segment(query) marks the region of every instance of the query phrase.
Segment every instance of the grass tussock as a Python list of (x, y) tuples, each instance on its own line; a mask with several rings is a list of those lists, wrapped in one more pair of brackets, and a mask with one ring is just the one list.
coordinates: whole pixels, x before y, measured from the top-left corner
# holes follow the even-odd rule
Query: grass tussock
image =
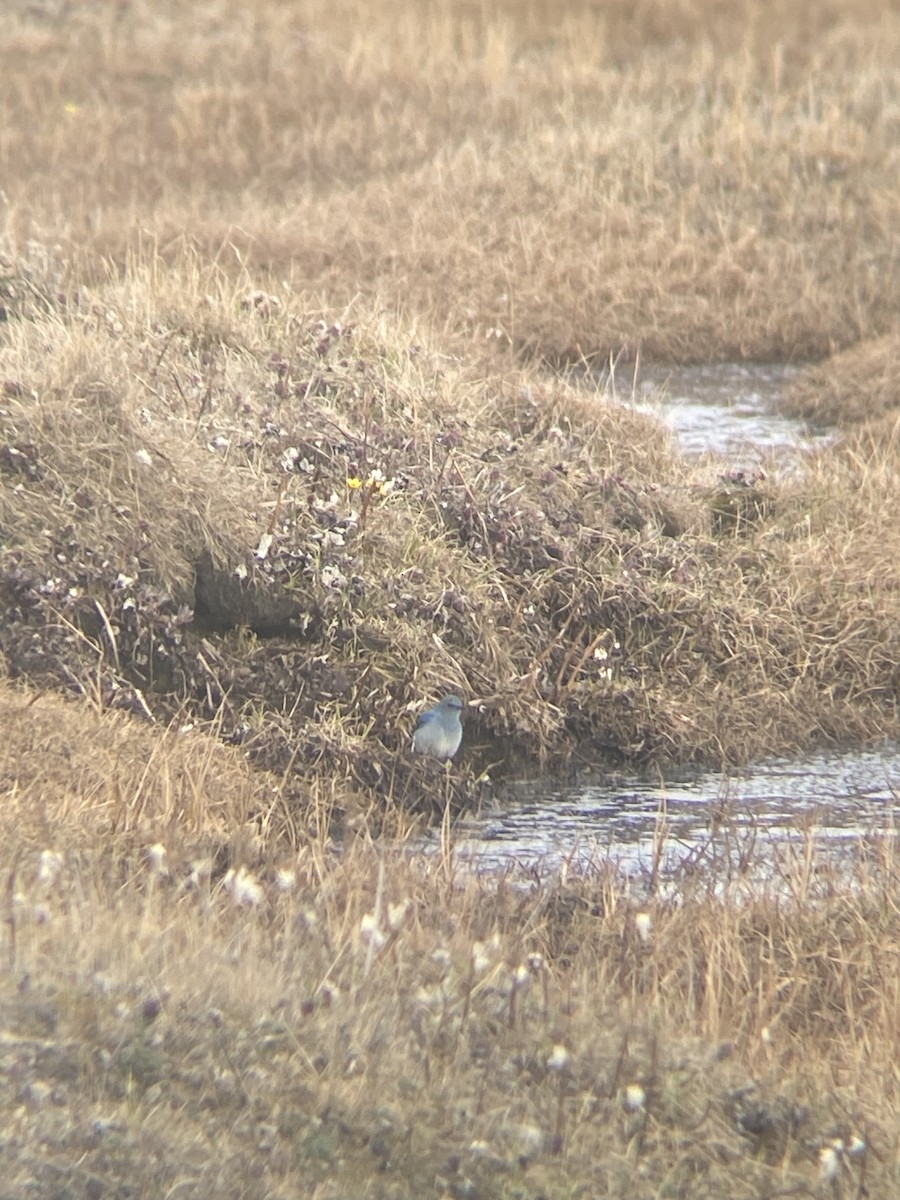
[[(384, 755), (402, 748), (407, 730), (395, 718), (418, 694), (450, 685), (479, 700), (474, 728), (489, 761), (498, 737), (536, 758), (565, 754), (576, 741), (642, 757), (742, 759), (763, 750), (892, 729), (897, 596), (877, 564), (895, 553), (896, 536), (872, 521), (889, 503), (890, 452), (872, 450), (860, 492), (858, 459), (836, 450), (798, 480), (722, 480), (679, 461), (655, 423), (595, 391), (511, 366), (505, 371), (442, 354), (415, 329), (360, 308), (356, 324), (317, 317), (294, 302), (203, 271), (194, 259), (174, 273), (153, 259), (132, 265), (128, 280), (53, 294), (49, 269), (20, 262), (15, 293), (22, 301), (5, 346), (4, 450), (0, 518), (7, 533), (3, 585), (9, 617), (2, 639), (9, 670), (164, 719), (187, 705), (192, 715), (220, 719), (270, 766), (337, 759), (364, 781), (386, 786)], [(315, 721), (313, 739), (300, 749), (290, 729)]]
[(475, 700), (469, 742), (473, 766), (522, 755), (533, 762), (563, 758), (576, 746), (644, 759), (741, 761), (767, 750), (888, 733), (896, 728), (897, 594), (887, 565), (897, 556), (897, 527), (889, 520), (893, 450), (875, 445), (865, 458), (839, 446), (791, 478), (720, 476), (714, 466), (681, 462), (660, 426), (597, 390), (506, 363), (506, 370), (443, 353), (423, 332), (376, 309), (341, 322), (201, 267), (193, 258), (175, 272), (156, 259), (132, 263), (128, 279), (54, 293), (47, 269), (20, 261), (15, 292), (21, 308), (5, 332), (0, 507), (5, 546), (1, 586), (7, 618), (0, 640), (9, 672), (166, 722), (181, 713), (211, 722), (270, 769), (328, 768), (384, 796), (409, 794), (406, 713), (419, 697), (449, 686)]
[(897, 355), (900, 350), (900, 334), (893, 332), (882, 337), (867, 341), (806, 369), (793, 383), (785, 399), (786, 407), (820, 425), (836, 425), (852, 430), (868, 424), (883, 424), (879, 436), (890, 435), (891, 426), (896, 424), (900, 405), (900, 392), (896, 372)]
[[(190, 807), (161, 844), (150, 821), (120, 821), (124, 807), (98, 803), (98, 787), (123, 789), (124, 719), (105, 715), (109, 759), (84, 763), (76, 744), (89, 731), (79, 707), (57, 701), (53, 729), (42, 697), (33, 704), (34, 740), (3, 762), (2, 832), (7, 858), (2, 985), (5, 1194), (77, 1188), (113, 1194), (126, 1185), (147, 1194), (288, 1195), (563, 1197), (579, 1189), (647, 1197), (892, 1196), (898, 1186), (897, 1041), (897, 865), (890, 841), (861, 845), (851, 889), (837, 889), (817, 869), (814, 836), (755, 888), (737, 876), (718, 893), (697, 876), (683, 885), (679, 902), (633, 891), (608, 864), (580, 877), (525, 887), (498, 880), (480, 882), (455, 871), (451, 847), (429, 859), (357, 837), (338, 858), (321, 836), (291, 854), (270, 839), (240, 842), (248, 773), (234, 753), (184, 750), (185, 792), (218, 800)], [(58, 747), (66, 738), (74, 748), (69, 776), (61, 783)], [(221, 853), (221, 815), (232, 803), (230, 856)], [(161, 779), (143, 805), (172, 813)], [(730, 837), (721, 823), (708, 848), (717, 862)]]
[(9, 734), (0, 759), (0, 774), (5, 781), (4, 816), (8, 851), (33, 853), (54, 842), (77, 852), (93, 849), (107, 836), (140, 843), (215, 837), (223, 844), (255, 820), (261, 835), (273, 807), (273, 793), (263, 775), (255, 774), (236, 751), (187, 724), (166, 731), (135, 721), (122, 712), (102, 713), (82, 702), (4, 684), (0, 689), (0, 720)]

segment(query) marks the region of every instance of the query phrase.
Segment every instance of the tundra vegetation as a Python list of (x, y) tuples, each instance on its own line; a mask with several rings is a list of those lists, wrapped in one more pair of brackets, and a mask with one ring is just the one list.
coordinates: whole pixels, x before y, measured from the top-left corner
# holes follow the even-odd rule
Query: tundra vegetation
[[(898, 736), (900, 348), (900, 11), (884, 3), (526, 0), (340, 3), (9, 0), (0, 47), (0, 879), (3, 895), (2, 1196), (441, 1197), (514, 1200), (581, 1196), (893, 1198), (900, 1191), (898, 871), (892, 816), (859, 836), (839, 874), (824, 869), (813, 823), (754, 874), (757, 839), (723, 800), (703, 851), (676, 880), (625, 879), (612, 856), (530, 879), (476, 878), (456, 862), (452, 818), (513, 772), (693, 762), (737, 766), (763, 755)], [(687, 461), (662, 425), (629, 402), (642, 365), (758, 360), (800, 366), (783, 404), (835, 434), (791, 471), (725, 472), (713, 456)], [(449, 690), (470, 701), (462, 754), (449, 771), (407, 753), (416, 708)], [(414, 833), (441, 819), (439, 850), (414, 852)]]

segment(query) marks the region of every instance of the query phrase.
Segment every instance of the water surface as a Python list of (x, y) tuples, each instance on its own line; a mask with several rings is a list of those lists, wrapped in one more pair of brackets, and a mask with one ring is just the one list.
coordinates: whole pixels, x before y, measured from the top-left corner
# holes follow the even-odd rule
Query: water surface
[(787, 384), (800, 372), (798, 367), (769, 364), (718, 364), (686, 367), (641, 367), (633, 377), (616, 374), (606, 383), (619, 401), (655, 415), (672, 429), (684, 454), (693, 458), (706, 454), (715, 454), (727, 462), (791, 461), (828, 443), (833, 433), (782, 413), (779, 406)]
[(507, 784), (489, 811), (459, 823), (454, 841), (458, 860), (478, 871), (509, 871), (518, 874), (589, 868), (612, 862), (625, 874), (646, 878), (651, 872), (672, 880), (686, 866), (728, 853), (736, 861), (751, 850), (757, 865), (773, 864), (792, 852), (803, 853), (811, 836), (825, 861), (842, 862), (866, 832), (879, 836), (893, 831), (895, 809), (900, 799), (900, 747), (890, 744), (876, 750), (816, 754), (793, 759), (772, 758), (737, 776), (713, 772), (680, 773), (669, 778), (621, 778), (585, 784), (541, 780)]

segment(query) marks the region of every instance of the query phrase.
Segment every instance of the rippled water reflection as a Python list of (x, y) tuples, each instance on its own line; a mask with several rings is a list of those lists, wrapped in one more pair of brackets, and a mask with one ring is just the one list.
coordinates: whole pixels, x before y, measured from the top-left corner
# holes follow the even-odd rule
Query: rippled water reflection
[(779, 402), (790, 379), (798, 374), (798, 368), (771, 364), (718, 364), (714, 365), (670, 368), (644, 367), (626, 389), (618, 376), (614, 391), (620, 400), (657, 416), (672, 428), (684, 453), (692, 457), (713, 453), (729, 461), (736, 458), (745, 461), (780, 459), (792, 460), (829, 442), (831, 434), (779, 412)]
[[(455, 841), (457, 859), (480, 871), (548, 872), (614, 861), (626, 873), (646, 876), (653, 869), (670, 878), (686, 864), (716, 853), (717, 845), (739, 854), (742, 844), (764, 863), (767, 850), (804, 846), (811, 831), (826, 857), (839, 858), (849, 841), (856, 845), (861, 833), (893, 830), (894, 811), (900, 796), (900, 747), (892, 745), (865, 752), (821, 754), (790, 760), (772, 759), (737, 777), (708, 772), (675, 779), (619, 779), (606, 783), (561, 785), (544, 780), (507, 785), (495, 805), (495, 811), (459, 824)], [(659, 835), (666, 832), (661, 849)]]

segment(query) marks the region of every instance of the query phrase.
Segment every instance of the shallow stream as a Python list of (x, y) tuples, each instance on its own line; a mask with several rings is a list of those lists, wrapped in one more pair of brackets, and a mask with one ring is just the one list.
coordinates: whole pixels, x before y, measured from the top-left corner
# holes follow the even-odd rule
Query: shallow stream
[(563, 868), (584, 871), (611, 864), (634, 879), (674, 880), (686, 870), (728, 860), (729, 873), (752, 865), (753, 873), (768, 871), (776, 862), (803, 861), (812, 838), (818, 862), (847, 863), (862, 834), (893, 834), (895, 809), (900, 801), (900, 747), (889, 743), (874, 750), (818, 754), (792, 760), (771, 759), (735, 776), (712, 772), (682, 772), (657, 779), (621, 776), (590, 784), (539, 780), (506, 785), (493, 805), (479, 816), (458, 825), (454, 844), (458, 860), (480, 871), (504, 871), (540, 875)]
[(692, 458), (711, 453), (730, 465), (735, 460), (759, 464), (793, 465), (805, 455), (825, 445), (834, 434), (779, 411), (779, 401), (787, 383), (798, 374), (798, 368), (766, 364), (723, 364), (671, 368), (650, 367), (641, 369), (636, 377), (616, 375), (606, 383), (618, 401), (654, 415), (672, 429), (683, 453)]
[[(473, 869), (534, 874), (615, 863), (618, 869), (638, 878), (675, 878), (686, 870), (726, 854), (735, 870), (752, 850), (755, 867), (805, 855), (812, 843), (824, 861), (845, 861), (863, 834), (893, 832), (894, 807), (900, 796), (900, 746), (886, 746), (876, 750), (814, 755), (793, 760), (772, 759), (734, 777), (710, 772), (651, 779), (632, 777), (584, 784), (542, 780), (506, 785), (492, 810), (459, 826), (455, 842), (457, 857)], [(778, 412), (778, 400), (792, 369), (781, 366), (733, 365), (644, 370), (635, 378), (606, 380), (612, 399), (651, 412), (670, 425), (685, 455), (713, 455), (727, 466), (737, 463), (792, 470), (833, 435)]]

